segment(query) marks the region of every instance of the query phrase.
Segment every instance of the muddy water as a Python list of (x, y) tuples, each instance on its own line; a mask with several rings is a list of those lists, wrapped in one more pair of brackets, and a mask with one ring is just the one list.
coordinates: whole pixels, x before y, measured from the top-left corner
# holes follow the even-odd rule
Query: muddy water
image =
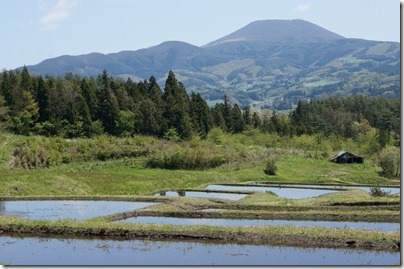
[(163, 217), (138, 216), (121, 220), (119, 222), (134, 223), (149, 223), (162, 224), (185, 225), (202, 225), (225, 226), (242, 226), (265, 225), (287, 225), (311, 227), (314, 226), (325, 227), (342, 228), (365, 229), (373, 230), (394, 231), (400, 230), (400, 223), (383, 223), (361, 222), (344, 222), (322, 221), (309, 221), (287, 220), (273, 220), (251, 219), (223, 219), (215, 218), (217, 219), (209, 218), (185, 218)]
[(226, 193), (212, 192), (208, 192), (200, 191), (202, 192), (192, 191), (185, 191), (181, 192), (171, 191), (160, 193), (155, 195), (158, 196), (178, 196), (189, 197), (210, 198), (216, 198), (234, 200), (238, 200), (243, 198), (246, 197), (246, 194), (240, 194)]
[(157, 203), (136, 202), (114, 201), (77, 201), (63, 200), (53, 201), (48, 200), (44, 201), (0, 201), (0, 215), (15, 215), (31, 219), (40, 219), (55, 220), (59, 218), (67, 218), (81, 220), (115, 213), (133, 210), (142, 208), (156, 204)]
[(400, 263), (400, 252), (374, 251), (350, 249), (315, 248), (285, 247), (281, 246), (222, 244), (191, 242), (165, 241), (129, 240), (123, 241), (92, 239), (91, 240), (75, 239), (33, 238), (19, 238), (4, 236), (0, 238), (0, 264), (11, 265), (391, 265)]

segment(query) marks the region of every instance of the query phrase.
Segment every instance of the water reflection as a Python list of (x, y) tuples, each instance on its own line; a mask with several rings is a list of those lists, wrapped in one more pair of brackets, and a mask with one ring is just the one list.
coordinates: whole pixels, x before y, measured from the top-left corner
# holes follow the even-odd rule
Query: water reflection
[(351, 249), (310, 248), (258, 245), (219, 244), (192, 242), (132, 240), (120, 241), (95, 239), (91, 240), (76, 239), (34, 238), (18, 238), (5, 236), (0, 238), (0, 261), (7, 265), (234, 265), (348, 265), (391, 265), (400, 263), (400, 252), (375, 251)]
[(160, 191), (159, 193), (154, 196), (175, 196), (188, 197), (209, 198), (216, 198), (234, 200), (238, 200), (243, 198), (247, 196), (246, 194), (223, 193), (218, 192), (214, 192), (194, 191)]
[(137, 202), (115, 201), (83, 201), (57, 200), (48, 200), (42, 201), (6, 201), (2, 202), (4, 208), (0, 211), (0, 215), (15, 215), (31, 219), (40, 219), (55, 220), (59, 218), (67, 218), (80, 220), (111, 214), (143, 208), (149, 206), (154, 205), (157, 203)]
[(212, 184), (207, 186), (206, 190), (232, 191), (259, 191), (263, 192), (270, 191), (278, 195), (279, 197), (293, 199), (297, 199), (313, 197), (318, 196), (329, 193), (336, 192), (342, 190), (334, 190), (314, 189), (292, 188), (271, 187), (257, 186), (238, 186), (220, 185), (216, 185)]
[[(360, 186), (339, 185), (313, 185), (293, 184), (281, 184), (285, 187), (291, 187), (310, 188), (314, 189), (323, 188), (328, 188), (337, 190), (340, 189), (360, 189), (369, 192), (372, 187)], [(395, 194), (400, 193), (401, 189), (400, 187), (380, 187), (381, 190), (388, 193), (393, 194)], [(253, 185), (262, 186), (274, 185), (275, 186), (280, 184), (270, 184), (266, 183), (254, 182)]]
[(265, 225), (287, 225), (311, 227), (314, 226), (326, 227), (341, 228), (366, 229), (372, 230), (395, 231), (400, 230), (400, 223), (385, 223), (363, 222), (347, 222), (325, 221), (312, 221), (290, 220), (274, 220), (252, 219), (231, 219), (209, 218), (185, 218), (163, 217), (141, 216), (120, 220), (120, 222), (133, 223), (148, 223), (161, 224), (184, 225), (201, 225), (224, 226), (242, 226)]
[[(290, 184), (282, 184), (284, 185), (276, 184), (271, 185), (262, 183), (255, 182), (257, 183), (250, 185), (241, 185), (239, 186), (229, 185), (211, 184), (206, 187), (206, 190), (229, 191), (254, 191), (263, 192), (270, 191), (276, 194), (280, 197), (292, 199), (308, 198), (313, 197), (319, 196), (325, 194), (341, 191), (353, 189), (361, 189), (370, 192), (371, 187), (347, 186), (306, 185)], [(395, 194), (400, 193), (401, 189), (400, 188), (386, 187), (382, 187), (381, 190), (391, 194)]]
[(5, 209), (5, 203), (2, 201), (0, 201), (0, 215), (4, 215)]

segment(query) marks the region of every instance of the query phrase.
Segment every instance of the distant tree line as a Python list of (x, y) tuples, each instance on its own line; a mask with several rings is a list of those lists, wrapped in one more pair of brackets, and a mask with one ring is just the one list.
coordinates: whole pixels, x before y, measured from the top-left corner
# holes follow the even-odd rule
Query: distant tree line
[(0, 73), (0, 127), (24, 135), (35, 134), (47, 136), (59, 136), (68, 138), (97, 136), (104, 133), (116, 136), (126, 136), (140, 134), (186, 140), (195, 135), (205, 138), (213, 128), (220, 128), (227, 133), (240, 133), (250, 130), (259, 130), (265, 133), (276, 133), (281, 136), (290, 136), (308, 134), (334, 135), (349, 138), (357, 138), (372, 131), (382, 147), (395, 138), (399, 143), (400, 127), (400, 100), (381, 97), (354, 96), (350, 97), (336, 97), (307, 101), (299, 101), (297, 107), (288, 115), (266, 110), (258, 112), (252, 112), (249, 107), (240, 108), (238, 104), (231, 105), (226, 95), (223, 101), (210, 108), (199, 93), (188, 94), (183, 84), (177, 80), (174, 73), (170, 70), (162, 91), (153, 75), (149, 80), (135, 82), (131, 79), (113, 78), (105, 70), (96, 77), (83, 77), (69, 73), (62, 77), (32, 75), (25, 66), (21, 71), (5, 70)]
[(392, 99), (388, 99), (384, 97), (370, 97), (359, 95), (347, 97), (332, 97), (307, 101), (300, 100), (296, 109), (291, 112), (290, 118), (295, 134), (299, 135), (304, 134), (324, 134), (326, 137), (332, 134), (348, 138), (356, 138), (361, 135), (375, 130), (379, 144), (383, 147), (393, 139), (399, 139), (401, 130), (400, 111), (400, 101), (398, 98)]

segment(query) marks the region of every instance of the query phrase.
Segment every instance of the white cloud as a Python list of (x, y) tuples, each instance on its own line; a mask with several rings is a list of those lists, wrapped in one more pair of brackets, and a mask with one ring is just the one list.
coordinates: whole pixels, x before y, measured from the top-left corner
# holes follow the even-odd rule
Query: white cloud
[(310, 8), (310, 4), (304, 4), (302, 3), (298, 5), (295, 9), (295, 11), (301, 12), (305, 12), (309, 10)]
[[(77, 0), (58, 0), (56, 4), (52, 8), (47, 8), (48, 12), (43, 16), (39, 20), (40, 29), (47, 30), (56, 29), (60, 27), (60, 23), (65, 20), (70, 16), (72, 10), (77, 4)], [(44, 10), (47, 6), (43, 0), (38, 1), (38, 9)]]

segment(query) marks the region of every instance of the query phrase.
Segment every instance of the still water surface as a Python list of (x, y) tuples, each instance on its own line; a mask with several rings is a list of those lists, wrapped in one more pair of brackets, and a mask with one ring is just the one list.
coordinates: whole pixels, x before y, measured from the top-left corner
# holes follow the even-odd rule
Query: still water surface
[[(212, 192), (208, 192), (200, 191), (202, 192), (192, 191), (179, 192), (175, 191), (166, 191), (164, 196), (181, 196), (188, 197), (209, 198), (216, 198), (234, 200), (238, 200), (243, 198), (247, 196), (246, 194), (242, 194), (224, 193)], [(155, 196), (161, 196), (160, 194), (156, 194)]]
[(212, 185), (206, 186), (206, 190), (210, 190), (243, 191), (260, 191), (262, 192), (271, 191), (277, 194), (279, 197), (293, 199), (297, 199), (313, 197), (329, 193), (332, 193), (341, 190), (329, 190), (313, 189), (291, 188), (268, 187), (258, 186), (239, 186), (217, 185)]
[[(258, 184), (247, 186), (235, 186), (215, 184), (211, 184), (206, 187), (206, 190), (231, 191), (258, 191), (262, 192), (271, 191), (275, 193), (280, 197), (292, 199), (297, 199), (314, 197), (322, 195), (339, 191), (344, 191), (340, 189), (361, 189), (370, 192), (371, 187), (341, 186), (331, 186), (309, 185), (298, 185), (288, 184), (283, 187), (271, 186), (266, 186), (264, 184), (256, 183)], [(395, 194), (400, 193), (401, 188), (384, 188), (384, 187), (380, 190), (387, 192), (391, 194)], [(328, 190), (320, 189), (322, 188), (329, 188)]]
[(61, 218), (67, 218), (81, 220), (111, 214), (143, 208), (149, 206), (154, 205), (157, 203), (139, 202), (115, 201), (80, 201), (60, 200), (56, 201), (52, 200), (43, 200), (39, 201), (0, 201), (0, 215), (14, 215), (32, 219), (38, 219), (55, 220)]
[(325, 227), (341, 228), (364, 229), (374, 230), (393, 231), (400, 231), (400, 223), (385, 223), (363, 222), (347, 222), (325, 221), (311, 221), (289, 220), (273, 220), (251, 219), (230, 219), (208, 218), (185, 218), (163, 217), (141, 216), (120, 220), (120, 222), (133, 223), (148, 223), (161, 224), (184, 225), (201, 225), (224, 226), (242, 226), (265, 225), (288, 225), (310, 227), (314, 226)]
[(312, 265), (396, 265), (400, 263), (400, 252), (375, 251), (351, 249), (314, 248), (287, 247), (281, 246), (255, 245), (220, 244), (192, 242), (164, 241), (132, 240), (121, 241), (93, 239), (89, 240), (77, 239), (31, 238), (19, 238), (4, 236), (0, 238), (0, 264), (11, 265)]

